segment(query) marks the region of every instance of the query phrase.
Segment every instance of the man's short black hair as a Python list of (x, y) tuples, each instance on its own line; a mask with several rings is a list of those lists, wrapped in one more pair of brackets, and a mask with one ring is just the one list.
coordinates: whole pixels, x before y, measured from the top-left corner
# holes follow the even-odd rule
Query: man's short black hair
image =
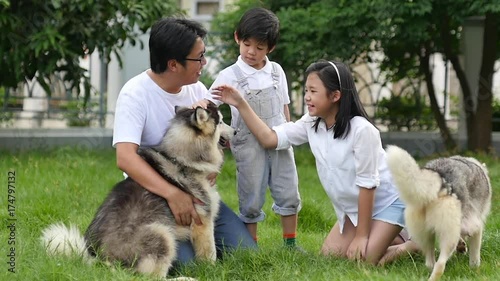
[(167, 70), (167, 62), (172, 59), (175, 59), (184, 65), (185, 61), (184, 59), (189, 55), (198, 37), (204, 39), (207, 33), (206, 29), (199, 23), (188, 19), (168, 17), (169, 18), (163, 18), (154, 23), (151, 29), (149, 41), (150, 63), (150, 67), (154, 73), (161, 73)]

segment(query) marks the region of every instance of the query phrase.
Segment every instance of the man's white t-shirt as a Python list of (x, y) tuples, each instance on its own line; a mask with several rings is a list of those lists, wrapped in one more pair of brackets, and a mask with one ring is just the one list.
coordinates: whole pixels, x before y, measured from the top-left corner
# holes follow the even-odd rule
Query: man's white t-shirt
[(145, 71), (131, 79), (124, 85), (119, 94), (117, 101), (115, 112), (113, 139), (113, 147), (120, 142), (128, 142), (143, 146), (154, 146), (159, 145), (171, 121), (175, 114), (175, 106), (190, 106), (196, 102), (203, 99), (211, 99), (207, 89), (201, 82), (183, 86), (180, 92), (175, 94), (169, 93), (160, 88), (149, 76)]
[(278, 144), (276, 149), (286, 148), (290, 145), (299, 145), (308, 142), (316, 161), (316, 166), (319, 178), (323, 187), (330, 199), (335, 209), (341, 232), (345, 221), (345, 216), (349, 217), (354, 226), (357, 226), (358, 218), (358, 201), (360, 188), (376, 188), (373, 212), (374, 216), (394, 202), (399, 196), (397, 190), (393, 184), (391, 175), (387, 165), (386, 155), (382, 145), (379, 131), (363, 117), (353, 117), (350, 122), (351, 128), (346, 138), (333, 139), (333, 130), (328, 130), (324, 122), (320, 122), (317, 133), (313, 127), (314, 122), (316, 118), (306, 114), (296, 122), (290, 122), (273, 127), (278, 136)]

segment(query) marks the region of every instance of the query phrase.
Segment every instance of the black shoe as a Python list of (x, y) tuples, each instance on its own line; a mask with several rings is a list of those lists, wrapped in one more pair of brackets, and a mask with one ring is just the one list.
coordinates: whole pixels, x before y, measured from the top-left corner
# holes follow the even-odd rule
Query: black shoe
[(298, 252), (299, 253), (303, 254), (307, 254), (307, 251), (302, 248), (302, 247), (295, 245), (285, 245), (284, 247), (289, 250)]

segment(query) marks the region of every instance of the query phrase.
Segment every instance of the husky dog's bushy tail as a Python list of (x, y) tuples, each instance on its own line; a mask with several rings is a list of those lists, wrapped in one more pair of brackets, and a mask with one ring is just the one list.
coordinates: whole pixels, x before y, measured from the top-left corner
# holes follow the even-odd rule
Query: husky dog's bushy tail
[(424, 206), (435, 200), (439, 195), (443, 183), (441, 177), (433, 171), (422, 169), (420, 167), (413, 157), (406, 151), (394, 145), (388, 145), (386, 149), (388, 166), (393, 178), (395, 184), (398, 189), (402, 200), (415, 206)]
[(42, 231), (42, 235), (40, 239), (43, 247), (49, 255), (58, 256), (56, 255), (69, 256), (77, 256), (82, 257), (84, 261), (90, 263), (94, 260), (88, 253), (85, 239), (78, 228), (74, 225), (67, 226), (61, 223), (56, 223), (49, 226)]

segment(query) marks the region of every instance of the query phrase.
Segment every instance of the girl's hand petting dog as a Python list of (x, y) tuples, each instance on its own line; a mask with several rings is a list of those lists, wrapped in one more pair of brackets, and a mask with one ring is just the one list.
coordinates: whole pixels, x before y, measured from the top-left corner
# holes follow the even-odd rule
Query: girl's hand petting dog
[(214, 99), (236, 107), (237, 109), (242, 103), (246, 102), (242, 96), (238, 91), (237, 89), (231, 86), (227, 85), (219, 85), (221, 86), (214, 87), (211, 94)]
[(190, 106), (192, 107), (190, 108), (194, 109), (198, 107), (203, 107), (201, 108), (207, 109), (208, 105), (210, 102), (209, 100), (205, 99), (201, 100), (200, 100)]

